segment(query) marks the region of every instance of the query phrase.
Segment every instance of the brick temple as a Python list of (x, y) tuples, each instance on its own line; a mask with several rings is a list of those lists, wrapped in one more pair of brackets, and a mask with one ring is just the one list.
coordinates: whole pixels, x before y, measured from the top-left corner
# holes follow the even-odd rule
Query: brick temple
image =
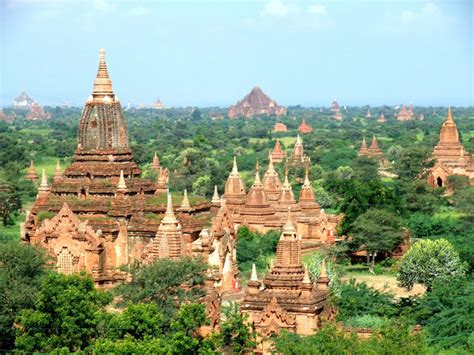
[(410, 107), (408, 108), (404, 105), (403, 104), (401, 109), (396, 115), (397, 120), (402, 121), (407, 121), (414, 120), (415, 118), (413, 107), (410, 104)]
[(321, 266), (320, 274), (317, 280), (312, 280), (307, 268), (303, 266), (301, 259), (301, 239), (292, 221), (293, 217), (289, 211), (277, 247), (275, 263), (271, 265), (269, 270), (261, 282), (258, 278), (257, 271), (254, 263), (250, 280), (248, 284), (248, 290), (241, 305), (241, 311), (249, 316), (248, 320), (257, 333), (257, 352), (270, 353), (271, 338), (279, 334), (284, 330), (293, 333), (304, 335), (314, 334), (321, 326), (323, 322), (331, 318), (331, 312), (325, 302), (329, 296), (328, 287), (329, 281), (324, 261)]
[(383, 158), (383, 154), (382, 150), (378, 147), (378, 142), (375, 136), (373, 136), (371, 144), (368, 148), (367, 145), (365, 137), (364, 137), (360, 148), (358, 152), (358, 157), (364, 156), (378, 159), (382, 159)]
[(303, 119), (301, 123), (298, 128), (298, 131), (303, 134), (310, 133), (313, 131), (312, 127), (307, 124), (304, 118)]
[(287, 112), (285, 107), (279, 105), (262, 91), (260, 87), (257, 86), (252, 89), (252, 91), (241, 100), (234, 106), (229, 107), (228, 112), (229, 118), (235, 118), (239, 117), (250, 118), (254, 116), (263, 115), (267, 115), (284, 116)]
[(428, 177), (429, 183), (434, 187), (442, 187), (446, 186), (448, 177), (452, 175), (462, 175), (467, 176), (470, 180), (471, 185), (474, 185), (474, 153), (471, 158), (460, 141), (459, 134), (456, 124), (453, 118), (451, 108), (449, 108), (446, 119), (443, 124), (440, 131), (440, 136), (438, 144), (434, 148), (432, 157), (436, 160), (435, 165), (431, 168)]
[[(127, 275), (119, 267), (136, 261), (146, 263), (158, 258), (171, 258), (200, 255), (209, 263), (214, 284), (222, 291), (228, 291), (238, 286), (238, 274), (235, 252), (236, 236), (233, 222), (225, 204), (219, 204), (211, 214), (211, 205), (208, 201), (196, 199), (190, 203), (186, 193), (175, 202), (167, 191), (168, 175), (167, 170), (160, 166), (157, 155), (153, 160), (151, 167), (159, 172), (157, 181), (141, 178), (141, 170), (133, 158), (129, 143), (127, 124), (119, 101), (114, 92), (105, 61), (105, 52), (101, 50), (97, 76), (94, 82), (92, 95), (86, 101), (79, 124), (78, 143), (71, 165), (62, 172), (59, 166), (50, 185), (43, 170), (36, 200), (26, 219), (22, 235), (23, 241), (45, 247), (59, 272), (68, 273), (83, 271), (91, 274), (97, 285), (107, 287), (126, 279)], [(33, 163), (28, 171), (29, 179), (35, 180)]]

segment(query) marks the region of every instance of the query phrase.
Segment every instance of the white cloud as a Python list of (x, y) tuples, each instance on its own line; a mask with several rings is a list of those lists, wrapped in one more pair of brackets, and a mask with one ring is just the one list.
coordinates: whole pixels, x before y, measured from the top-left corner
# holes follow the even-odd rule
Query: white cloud
[(312, 14), (321, 15), (327, 15), (327, 9), (325, 5), (319, 4), (313, 4), (315, 5), (310, 5), (308, 8), (308, 12)]
[(265, 4), (262, 14), (265, 15), (279, 17), (284, 17), (290, 14), (297, 12), (298, 10), (297, 6), (292, 4), (286, 4), (281, 0), (270, 0), (269, 2)]

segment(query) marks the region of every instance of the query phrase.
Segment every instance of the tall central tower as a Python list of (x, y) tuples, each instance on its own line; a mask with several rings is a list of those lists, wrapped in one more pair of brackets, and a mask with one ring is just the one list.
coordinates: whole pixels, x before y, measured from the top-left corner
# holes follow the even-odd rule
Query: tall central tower
[(79, 124), (77, 148), (73, 157), (73, 163), (65, 172), (65, 176), (72, 178), (91, 177), (103, 178), (108, 177), (118, 177), (121, 170), (126, 177), (138, 177), (141, 172), (137, 165), (133, 160), (131, 151), (129, 147), (128, 130), (125, 118), (118, 98), (114, 92), (105, 59), (105, 51), (100, 49), (99, 66), (92, 93), (86, 101)]

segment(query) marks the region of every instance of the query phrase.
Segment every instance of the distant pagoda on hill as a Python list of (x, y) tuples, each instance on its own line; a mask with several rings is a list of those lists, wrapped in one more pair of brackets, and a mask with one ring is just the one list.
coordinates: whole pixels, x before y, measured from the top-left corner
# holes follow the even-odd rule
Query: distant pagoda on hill
[(415, 118), (413, 107), (411, 105), (408, 109), (404, 104), (401, 109), (396, 115), (397, 120), (400, 121), (407, 121), (414, 120)]
[(260, 87), (257, 86), (252, 89), (252, 91), (241, 100), (234, 106), (229, 107), (228, 114), (229, 118), (234, 118), (241, 117), (250, 118), (254, 116), (261, 115), (272, 115), (281, 116), (286, 115), (287, 111), (285, 107), (277, 105), (277, 103), (264, 93)]
[(16, 109), (30, 109), (35, 101), (24, 91), (22, 91), (18, 97), (13, 101), (13, 107)]
[(166, 107), (161, 101), (159, 97), (158, 97), (154, 104), (153, 103), (153, 108), (156, 109), (160, 110), (161, 109), (165, 109)]

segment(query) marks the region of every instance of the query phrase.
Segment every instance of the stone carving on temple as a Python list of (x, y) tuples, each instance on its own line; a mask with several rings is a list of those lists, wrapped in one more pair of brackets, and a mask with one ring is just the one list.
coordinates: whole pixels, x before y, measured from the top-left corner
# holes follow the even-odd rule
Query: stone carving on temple
[(469, 177), (471, 185), (474, 185), (474, 173), (471, 168), (471, 163), (473, 159), (469, 157), (469, 153), (466, 151), (459, 138), (459, 133), (455, 122), (453, 118), (451, 108), (448, 108), (447, 116), (441, 128), (439, 142), (435, 147), (432, 156), (436, 161), (435, 165), (430, 170), (428, 176), (428, 182), (434, 187), (444, 187), (447, 183), (447, 178), (451, 175), (464, 175)]
[(254, 116), (261, 115), (267, 115), (284, 116), (287, 112), (285, 107), (279, 105), (265, 94), (260, 87), (257, 86), (252, 89), (253, 90), (235, 105), (228, 108), (228, 114), (229, 118), (235, 118), (239, 117), (250, 118)]

